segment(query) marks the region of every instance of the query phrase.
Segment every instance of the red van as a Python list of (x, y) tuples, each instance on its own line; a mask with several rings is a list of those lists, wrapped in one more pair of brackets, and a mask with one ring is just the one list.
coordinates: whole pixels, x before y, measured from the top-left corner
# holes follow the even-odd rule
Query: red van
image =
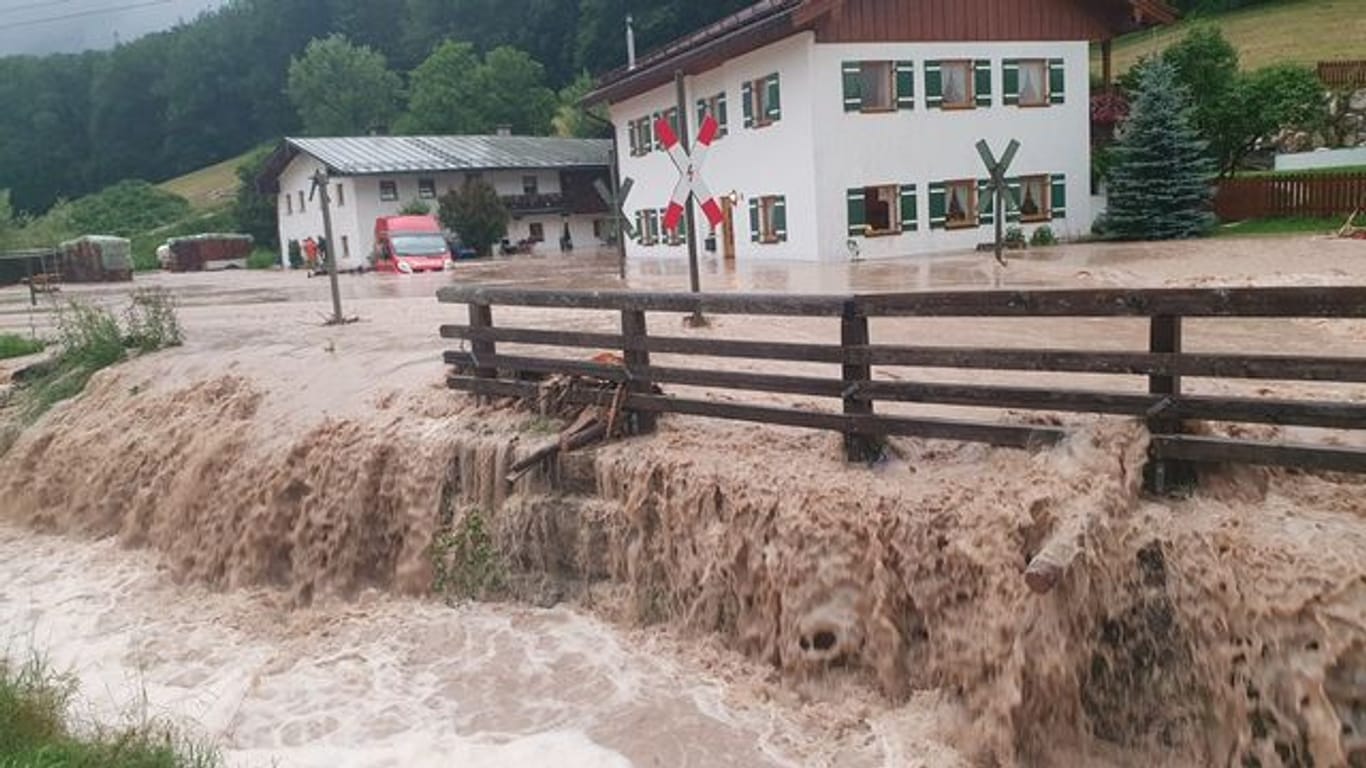
[(444, 270), (451, 259), (450, 251), (436, 218), (429, 216), (399, 216), (379, 217), (375, 224), (375, 250), (373, 258), (375, 271), (408, 274), (423, 272), (435, 272)]

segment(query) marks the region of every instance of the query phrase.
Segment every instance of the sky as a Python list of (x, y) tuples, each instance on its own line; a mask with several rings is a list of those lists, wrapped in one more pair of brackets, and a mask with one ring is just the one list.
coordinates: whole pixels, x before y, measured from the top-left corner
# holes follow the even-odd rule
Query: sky
[(182, 21), (191, 21), (202, 11), (223, 5), (227, 0), (0, 0), (0, 55), (70, 52), (111, 47), (118, 41), (127, 42), (145, 34), (171, 27)]

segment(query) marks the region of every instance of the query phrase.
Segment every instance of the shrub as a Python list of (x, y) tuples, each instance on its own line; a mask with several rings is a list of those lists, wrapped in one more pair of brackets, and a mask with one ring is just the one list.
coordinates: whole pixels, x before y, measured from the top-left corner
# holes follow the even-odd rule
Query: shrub
[(419, 199), (413, 199), (404, 204), (399, 211), (399, 215), (425, 216), (430, 214), (432, 209), (431, 204)]
[(278, 255), (273, 251), (262, 249), (257, 249), (248, 257), (247, 264), (248, 269), (259, 270), (265, 270), (274, 268), (278, 262)]
[(143, 352), (150, 352), (183, 344), (183, 333), (180, 326), (173, 296), (163, 288), (149, 288), (136, 290), (125, 313), (127, 329), (123, 344)]
[(434, 590), (438, 593), (454, 599), (483, 599), (495, 594), (505, 586), (505, 577), (502, 564), (482, 513), (470, 510), (456, 526), (438, 535), (432, 546), (432, 560), (434, 568)]
[(1037, 247), (1043, 247), (1055, 245), (1058, 241), (1052, 229), (1048, 225), (1044, 225), (1037, 228), (1032, 234), (1030, 240), (1030, 245)]
[(1004, 234), (1004, 243), (1007, 248), (1014, 249), (1022, 249), (1026, 247), (1027, 243), (1023, 230), (1017, 226), (1012, 226), (1007, 228)]
[(130, 237), (185, 218), (192, 213), (188, 200), (140, 180), (127, 180), (72, 202), (68, 214), (71, 227), (80, 234), (116, 235), (122, 237)]
[(288, 242), (287, 248), (288, 250), (288, 260), (291, 269), (298, 269), (304, 267), (304, 261), (302, 247), (298, 240), (292, 239)]
[(510, 215), (493, 186), (484, 180), (469, 180), (460, 189), (453, 189), (440, 198), (440, 221), (447, 229), (458, 234), (465, 244), (475, 249), (479, 256), (489, 256), (493, 245), (506, 236)]

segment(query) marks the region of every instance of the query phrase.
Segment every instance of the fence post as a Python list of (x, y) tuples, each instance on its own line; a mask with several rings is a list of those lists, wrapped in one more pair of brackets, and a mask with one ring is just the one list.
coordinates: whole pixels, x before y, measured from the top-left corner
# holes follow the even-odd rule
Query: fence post
[[(648, 395), (652, 393), (652, 385), (648, 378), (650, 359), (647, 343), (648, 335), (645, 312), (638, 309), (623, 309), (622, 314), (623, 354), (624, 363), (630, 378), (628, 389), (629, 393)], [(634, 413), (635, 430), (637, 434), (653, 434), (657, 428), (657, 414), (652, 412), (638, 411)]]
[[(1180, 419), (1172, 414), (1172, 407), (1181, 394), (1181, 377), (1177, 374), (1149, 375), (1149, 394), (1166, 396), (1147, 415), (1147, 427), (1152, 435), (1179, 434), (1182, 430)], [(1150, 460), (1145, 468), (1145, 484), (1150, 492), (1161, 494), (1168, 494), (1193, 485), (1195, 478), (1194, 464), (1171, 460)], [(1156, 354), (1179, 354), (1182, 350), (1182, 317), (1170, 315), (1152, 316), (1150, 323), (1150, 352)]]
[[(496, 344), (492, 339), (477, 339), (471, 340), (471, 352), (474, 359), (473, 377), (480, 379), (497, 379), (497, 368), (489, 364), (496, 355)], [(468, 307), (469, 311), (469, 325), (473, 330), (493, 328), (491, 305), (484, 303), (470, 303)]]
[[(858, 391), (861, 384), (871, 379), (871, 366), (865, 357), (858, 363), (851, 362), (851, 351), (855, 348), (865, 348), (870, 342), (868, 319), (856, 301), (847, 301), (844, 306), (841, 318), (841, 343), (845, 359), (842, 377), (844, 385), (843, 398), (843, 410), (846, 415), (856, 416), (872, 414), (874, 410), (872, 401), (858, 398)], [(847, 460), (851, 462), (870, 462), (879, 459), (883, 453), (881, 438), (846, 431), (844, 438)]]

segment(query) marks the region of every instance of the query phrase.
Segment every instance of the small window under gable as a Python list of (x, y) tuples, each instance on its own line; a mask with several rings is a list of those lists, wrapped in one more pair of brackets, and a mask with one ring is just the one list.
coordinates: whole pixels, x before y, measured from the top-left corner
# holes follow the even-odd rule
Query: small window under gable
[(977, 107), (990, 107), (992, 103), (992, 63), (988, 60), (965, 60), (925, 61), (926, 105), (933, 108), (948, 109), (971, 109)]
[(742, 98), (744, 110), (745, 128), (760, 128), (781, 121), (781, 93), (780, 76), (775, 73), (759, 79), (745, 82), (742, 87)]
[(728, 135), (728, 121), (726, 95), (723, 91), (708, 98), (698, 100), (698, 130), (700, 131), (702, 122), (708, 114), (718, 122), (718, 131), (715, 137), (720, 138)]
[(437, 197), (436, 184), (434, 179), (430, 178), (419, 178), (418, 183), (418, 195), (420, 199), (433, 199)]
[(380, 199), (383, 201), (397, 201), (399, 196), (398, 191), (397, 182), (392, 180), (382, 180), (380, 183)]
[(539, 194), (539, 183), (537, 175), (524, 175), (522, 179), (523, 193), (528, 196), (534, 196)]
[(298, 211), (302, 214), (306, 212), (305, 197), (305, 192), (301, 190), (298, 193)]
[(286, 204), (286, 215), (292, 215), (294, 211), (293, 198), (293, 194), (286, 193), (284, 197)]
[(895, 108), (895, 81), (893, 63), (889, 61), (864, 61), (860, 63), (861, 107), (863, 111), (889, 111)]
[(1036, 59), (1019, 61), (1019, 77), (1018, 102), (1020, 106), (1043, 106), (1049, 103), (1048, 81), (1048, 68), (1046, 60)]
[(345, 204), (344, 188), (341, 183), (337, 183), (335, 187), (336, 189), (336, 198), (335, 202), (338, 207), (343, 207)]

